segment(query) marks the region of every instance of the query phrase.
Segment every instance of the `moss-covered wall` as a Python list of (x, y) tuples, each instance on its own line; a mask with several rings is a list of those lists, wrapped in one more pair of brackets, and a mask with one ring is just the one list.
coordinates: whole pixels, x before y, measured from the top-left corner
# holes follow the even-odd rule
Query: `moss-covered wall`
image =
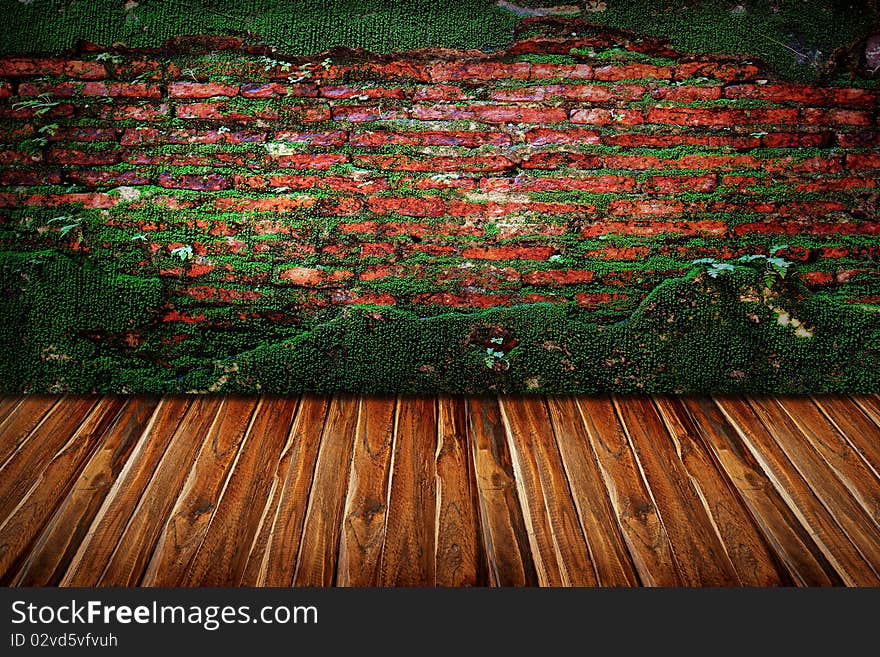
[(0, 61), (0, 246), (0, 318), (0, 378), (6, 390), (215, 391), (533, 391), (537, 392), (878, 390), (878, 175), (877, 92), (866, 88), (781, 83), (746, 57), (682, 56), (661, 42), (572, 23), (564, 27), (534, 21), (511, 48), (493, 54), (423, 51), (384, 56), (338, 50), (307, 58), (288, 58), (237, 38), (184, 40), (163, 51), (93, 50), (74, 58), (10, 58)]

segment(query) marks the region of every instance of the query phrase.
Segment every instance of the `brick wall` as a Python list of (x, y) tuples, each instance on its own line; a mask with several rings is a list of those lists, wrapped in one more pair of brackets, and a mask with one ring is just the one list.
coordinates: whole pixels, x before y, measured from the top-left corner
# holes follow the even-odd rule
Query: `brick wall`
[(8, 58), (0, 61), (0, 211), (2, 250), (24, 252), (58, 249), (112, 263), (127, 275), (160, 280), (165, 294), (160, 315), (167, 324), (220, 323), (356, 304), (393, 305), (426, 313), (540, 302), (569, 303), (594, 311), (599, 322), (622, 318), (660, 282), (686, 272), (696, 259), (772, 253), (796, 263), (806, 284), (845, 302), (877, 302), (880, 221), (876, 190), (880, 165), (876, 90), (803, 85), (776, 81), (748, 58), (681, 55), (654, 41), (614, 33), (564, 38), (549, 33), (521, 39), (503, 53), (422, 51), (389, 56), (339, 50), (296, 61), (228, 39), (180, 39), (163, 51), (87, 51), (68, 58)]

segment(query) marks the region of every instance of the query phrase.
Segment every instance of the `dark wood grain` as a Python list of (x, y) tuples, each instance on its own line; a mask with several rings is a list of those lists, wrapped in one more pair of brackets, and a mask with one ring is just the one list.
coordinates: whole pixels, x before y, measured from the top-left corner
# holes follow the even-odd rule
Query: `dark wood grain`
[(355, 397), (345, 395), (334, 397), (329, 408), (322, 435), (301, 537), (293, 584), (299, 586), (330, 586), (334, 582), (344, 506), (358, 415), (358, 401)]
[(380, 584), (384, 586), (423, 586), (435, 584), (435, 537), (436, 507), (435, 484), (435, 453), (437, 442), (437, 415), (436, 400), (431, 398), (408, 398), (405, 402), (398, 405), (395, 418), (393, 464), (389, 493), (385, 535), (380, 563)]
[(535, 586), (539, 582), (531, 554), (526, 529), (516, 488), (516, 484), (499, 406), (497, 399), (473, 398), (467, 401), (469, 430), (477, 487), (483, 543), (488, 557), (491, 583), (496, 586)]
[(777, 586), (794, 583), (787, 572), (781, 565), (756, 525), (747, 521), (750, 516), (745, 504), (716, 465), (701, 439), (702, 430), (687, 413), (679, 399), (670, 397), (656, 397), (654, 401), (659, 410), (673, 443), (673, 447), (706, 510), (742, 585), (747, 586)]
[(98, 401), (81, 424), (63, 445), (59, 447), (48, 463), (35, 473), (36, 477), (11, 513), (0, 524), (0, 583), (9, 584), (20, 561), (67, 493), (99, 443), (106, 430), (113, 421), (124, 404), (122, 398), (105, 398)]
[(576, 401), (588, 435), (591, 447), (596, 457), (619, 525), (642, 583), (649, 586), (681, 586), (682, 579), (674, 559), (669, 537), (633, 453), (623, 426), (610, 399), (581, 397)]
[(199, 451), (163, 528), (158, 537), (142, 581), (143, 586), (179, 586), (188, 572), (204, 538), (231, 470), (240, 452), (258, 402), (252, 398), (233, 398), (224, 399), (218, 409), (215, 419), (205, 437)]
[(301, 400), (286, 444), (275, 468), (267, 502), (261, 516), (239, 584), (255, 586), (289, 586), (293, 580), (300, 547), (304, 520), (314, 477), (319, 448), (330, 405), (329, 398), (304, 395)]
[(336, 583), (341, 586), (376, 586), (379, 582), (379, 568), (385, 533), (388, 494), (393, 446), (396, 400), (392, 398), (365, 398), (360, 400), (353, 454), (343, 515), (343, 521)]
[(178, 496), (205, 439), (210, 434), (218, 414), (226, 403), (225, 399), (213, 397), (196, 398), (177, 427), (171, 441), (151, 477), (129, 519), (112, 555), (96, 583), (102, 586), (134, 586), (140, 583), (157, 541), (164, 527), (168, 522)]
[(880, 478), (880, 425), (875, 424), (860, 406), (851, 402), (845, 398), (826, 396), (824, 397), (814, 397), (813, 401), (825, 416), (830, 420), (837, 430), (852, 447), (857, 450), (864, 461), (871, 467), (875, 478)]
[(540, 584), (552, 586), (595, 586), (598, 582), (596, 574), (554, 437), (544, 399), (540, 397), (501, 399), (502, 416), (507, 430), (508, 439), (533, 556)]
[(735, 488), (750, 511), (750, 516), (796, 584), (803, 586), (825, 586), (840, 585), (842, 581), (803, 525), (761, 467), (736, 430), (712, 399), (684, 398), (681, 402), (699, 430), (699, 437), (725, 474), (728, 482)]
[(136, 398), (129, 400), (102, 438), (101, 444), (89, 461), (30, 551), (28, 559), (16, 577), (15, 584), (27, 586), (46, 586), (58, 584), (72, 558), (77, 547), (83, 540), (91, 524), (112, 487), (119, 477), (139, 441), (145, 440), (149, 432), (144, 430), (149, 425), (159, 403), (159, 398)]
[(836, 521), (834, 517), (819, 500), (811, 486), (791, 462), (774, 438), (774, 434), (781, 429), (775, 423), (771, 432), (748, 401), (730, 397), (721, 397), (715, 400), (727, 418), (736, 429), (743, 441), (772, 483), (801, 523), (805, 526), (825, 557), (834, 567), (840, 577), (848, 585), (877, 586), (880, 581), (871, 563), (863, 556)]
[(742, 584), (709, 515), (680, 460), (667, 458), (669, 453), (677, 453), (676, 447), (651, 399), (647, 397), (632, 397), (623, 401), (615, 397), (615, 406), (622, 421), (670, 539), (675, 559), (686, 585), (738, 585)]
[(230, 586), (238, 583), (244, 570), (246, 559), (269, 495), (274, 470), (289, 435), (298, 404), (297, 398), (269, 398), (260, 400), (239, 450), (239, 454), (227, 479), (201, 543), (189, 566), (184, 571), (179, 584), (186, 586)]
[(15, 407), (14, 412), (6, 416), (0, 423), (0, 469), (4, 466), (6, 462), (21, 446), (39, 424), (55, 406), (66, 403), (66, 398), (28, 395)]
[(165, 451), (173, 437), (178, 434), (179, 426), (191, 404), (189, 399), (176, 397), (162, 400), (144, 428), (136, 447), (108, 492), (92, 523), (73, 556), (61, 581), (62, 586), (92, 586), (98, 581), (123, 533), (127, 524)]
[(302, 396), (298, 397), (41, 397), (0, 395), (0, 584), (83, 586), (173, 585), (178, 586), (442, 586), (605, 585), (880, 586), (880, 396), (843, 397), (534, 397), (518, 398)]
[(435, 583), (439, 586), (484, 586), (488, 584), (488, 567), (480, 536), (477, 487), (471, 456), (470, 438), (467, 429), (467, 410), (465, 400), (460, 397), (441, 396), (438, 400), (438, 410), (437, 447), (435, 457), (437, 512), (435, 559), (436, 566)]

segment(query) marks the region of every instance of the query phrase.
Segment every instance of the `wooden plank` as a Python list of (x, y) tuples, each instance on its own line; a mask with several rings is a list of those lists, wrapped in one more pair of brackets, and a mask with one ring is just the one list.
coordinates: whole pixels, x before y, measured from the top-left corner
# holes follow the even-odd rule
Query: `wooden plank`
[(776, 398), (776, 402), (804, 435), (811, 445), (872, 520), (876, 526), (880, 529), (880, 481), (869, 465), (811, 400), (804, 398)]
[(285, 446), (275, 468), (268, 498), (251, 545), (240, 584), (250, 586), (289, 586), (293, 580), (301, 539), (304, 520), (313, 479), (318, 452), (330, 404), (329, 397), (306, 395), (301, 399)]
[(647, 586), (681, 586), (683, 581), (674, 558), (668, 534), (632, 451), (625, 431), (615, 410), (613, 402), (608, 398), (579, 397), (577, 404), (614, 510), (629, 551), (642, 583)]
[(711, 398), (686, 398), (680, 400), (699, 429), (699, 437), (706, 446), (750, 510), (751, 516), (796, 584), (803, 586), (825, 586), (840, 585), (842, 581), (819, 547), (776, 489), (737, 432)]
[(878, 427), (880, 427), (880, 395), (854, 395), (850, 397), (856, 404), (873, 422)]
[(757, 587), (788, 585), (794, 583), (753, 521), (749, 510), (718, 468), (700, 438), (703, 430), (687, 413), (680, 398), (661, 396), (654, 399), (673, 442), (674, 449), (715, 528), (742, 584)]
[(139, 584), (156, 542), (165, 524), (197, 454), (225, 401), (220, 398), (206, 396), (195, 400), (178, 426), (173, 437), (134, 510), (105, 569), (96, 582), (101, 586), (133, 586)]
[(827, 464), (775, 398), (750, 398), (749, 403), (784, 453), (851, 541), (871, 567), (875, 575), (880, 575), (880, 531), (870, 514), (863, 509), (849, 489), (836, 475), (836, 471)]
[(341, 586), (377, 586), (379, 581), (379, 567), (382, 545), (384, 540), (390, 470), (393, 447), (394, 423), (396, 402), (394, 398), (362, 397), (358, 405), (358, 419), (355, 435), (354, 448), (343, 515), (336, 583)]
[(254, 413), (253, 421), (242, 443), (237, 460), (229, 476), (198, 551), (184, 572), (180, 584), (184, 586), (228, 586), (237, 584), (243, 572), (247, 555), (268, 497), (275, 468), (289, 434), (298, 405), (298, 398), (264, 398)]
[(825, 557), (832, 565), (845, 584), (877, 586), (880, 580), (871, 565), (850, 540), (829, 512), (817, 498), (812, 488), (790, 461), (772, 435), (783, 429), (774, 424), (771, 432), (753, 407), (743, 399), (723, 397), (715, 400), (721, 410), (739, 434), (743, 442), (800, 522), (805, 526)]
[(486, 557), (481, 545), (476, 486), (467, 429), (466, 405), (464, 398), (444, 396), (438, 398), (438, 440), (435, 458), (437, 511), (436, 518), (435, 559), (435, 584), (439, 586), (484, 586), (488, 584), (488, 571)]
[(22, 586), (53, 586), (58, 584), (78, 546), (85, 536), (103, 501), (125, 465), (135, 446), (144, 435), (144, 427), (148, 426), (160, 399), (153, 397), (134, 397), (129, 400), (105, 433), (97, 450), (85, 466), (80, 475), (46, 527), (31, 549), (27, 561), (18, 574), (15, 583)]
[(20, 446), (0, 467), (0, 519), (6, 519), (12, 511), (20, 504), (22, 497), (38, 479), (41, 473), (53, 458), (69, 440), (98, 403), (100, 397), (84, 396), (68, 398), (63, 404), (54, 405), (49, 413), (40, 422), (36, 423), (29, 435), (21, 441)]
[(483, 544), (487, 555), (491, 583), (496, 586), (534, 586), (538, 584), (537, 574), (531, 555), (527, 534), (516, 487), (511, 459), (497, 399), (473, 397), (466, 400), (468, 428), (477, 487)]
[(52, 456), (45, 466), (35, 473), (36, 477), (27, 490), (22, 489), (16, 506), (0, 524), (0, 583), (8, 585), (26, 555), (25, 552), (37, 537), (78, 476), (90, 456), (124, 404), (123, 399), (116, 397), (104, 397), (97, 402), (73, 434), (68, 434), (65, 441)]
[(596, 570), (599, 584), (603, 586), (639, 586), (639, 578), (626, 546), (625, 540), (618, 524), (594, 454), (575, 399), (570, 397), (548, 397), (547, 401), (553, 431), (580, 520), (585, 533)]
[(540, 586), (595, 586), (598, 582), (583, 530), (570, 492), (544, 400), (539, 397), (502, 397), (500, 403), (528, 534)]
[(203, 541), (227, 480), (242, 447), (259, 401), (248, 397), (224, 397), (215, 419), (203, 441), (198, 455), (159, 535), (141, 582), (142, 586), (179, 586), (185, 577)]
[(324, 426), (300, 541), (298, 557), (293, 582), (297, 586), (330, 586), (334, 582), (342, 520), (357, 421), (357, 399), (349, 395), (340, 395), (332, 399)]
[(671, 438), (650, 398), (644, 397), (614, 398), (614, 403), (630, 441), (670, 539), (672, 550), (685, 584), (689, 586), (718, 586), (741, 585), (740, 580), (715, 528), (674, 449)]
[(875, 477), (880, 478), (880, 425), (875, 424), (856, 402), (846, 397), (828, 395), (819, 397), (812, 397), (813, 401), (825, 416), (845, 438), (848, 443), (856, 449), (864, 460), (873, 470)]
[(26, 395), (20, 404), (0, 422), (0, 469), (4, 466), (6, 462), (21, 446), (28, 437), (53, 408), (64, 400), (65, 397), (33, 395)]
[(380, 563), (380, 586), (425, 586), (435, 582), (435, 519), (436, 509), (434, 456), (437, 442), (437, 411), (435, 398), (413, 397), (400, 399), (396, 409), (393, 456), (385, 536)]
[(11, 415), (15, 413), (18, 408), (27, 396), (23, 395), (13, 396), (15, 395), (2, 395), (0, 398), (0, 427), (2, 427), (3, 422)]

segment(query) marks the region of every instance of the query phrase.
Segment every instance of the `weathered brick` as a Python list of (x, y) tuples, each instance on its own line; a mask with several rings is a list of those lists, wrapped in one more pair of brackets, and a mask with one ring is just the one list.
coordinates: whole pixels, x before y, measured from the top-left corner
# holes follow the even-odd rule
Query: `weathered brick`
[(169, 115), (170, 107), (169, 103), (162, 103), (160, 104), (147, 104), (120, 106), (108, 106), (101, 108), (99, 115), (101, 119), (110, 120), (160, 121), (164, 119)]
[(530, 79), (537, 79), (555, 78), (570, 79), (589, 80), (593, 78), (593, 68), (587, 64), (577, 64), (571, 65), (563, 64), (541, 63), (533, 63), (530, 72)]
[(488, 247), (474, 247), (466, 249), (461, 254), (463, 258), (485, 260), (547, 260), (556, 252), (553, 247), (542, 246), (536, 247), (514, 246), (490, 246)]
[(337, 270), (329, 270), (301, 267), (294, 267), (280, 270), (278, 276), (281, 281), (292, 285), (303, 287), (313, 287), (337, 285), (353, 278), (354, 274), (352, 271), (343, 269)]
[(74, 78), (92, 80), (106, 78), (106, 68), (99, 62), (73, 60), (67, 61), (58, 59), (22, 58), (10, 58), (8, 59), (0, 59), (0, 77), (45, 76), (56, 76), (65, 75)]
[(446, 202), (440, 197), (395, 198), (389, 197), (374, 197), (367, 200), (367, 206), (373, 214), (399, 214), (404, 216), (421, 217), (438, 217), (446, 214)]
[(317, 147), (338, 147), (344, 145), (348, 140), (348, 133), (343, 130), (315, 131), (291, 131), (287, 130), (274, 133), (272, 137), (273, 142), (280, 142), (303, 143)]
[(710, 108), (674, 107), (655, 107), (647, 111), (647, 121), (651, 123), (676, 125), (681, 127), (694, 126), (706, 126), (719, 127), (735, 125), (772, 124), (797, 125), (799, 118), (799, 111), (795, 109), (732, 109)]
[(766, 134), (762, 136), (762, 146), (769, 148), (822, 148), (830, 146), (834, 137), (832, 132), (783, 132)]
[(704, 77), (711, 78), (724, 82), (730, 82), (755, 79), (760, 73), (758, 67), (752, 64), (744, 63), (725, 63), (709, 60), (697, 60), (678, 64), (675, 68), (674, 79), (678, 81), (694, 78), (700, 78)]
[(774, 83), (765, 85), (747, 84), (730, 85), (724, 89), (724, 97), (734, 99), (747, 98), (778, 102), (797, 103), (807, 105), (839, 106), (869, 109), (875, 105), (877, 100), (876, 93), (872, 90), (860, 88), (824, 88), (811, 85)]
[(602, 293), (580, 293), (575, 296), (577, 304), (582, 307), (589, 308), (598, 308), (606, 304), (617, 300), (626, 299), (629, 295)]
[(650, 96), (654, 99), (660, 101), (687, 102), (716, 100), (721, 98), (722, 94), (722, 87), (718, 86), (703, 86), (681, 85), (679, 86), (657, 86), (650, 89)]
[(365, 105), (361, 106), (347, 105), (334, 106), (331, 111), (333, 119), (338, 121), (361, 122), (383, 121), (403, 119), (407, 119), (407, 113), (405, 109), (381, 105)]
[(267, 160), (273, 162), (278, 168), (308, 169), (325, 170), (330, 168), (335, 165), (348, 162), (349, 156), (344, 154), (330, 153), (318, 153), (316, 154), (306, 153), (272, 156), (267, 157)]
[(654, 79), (659, 80), (672, 78), (673, 71), (671, 67), (639, 63), (631, 63), (627, 64), (613, 64), (597, 67), (593, 69), (593, 79), (601, 81), (616, 81), (632, 79)]
[(46, 153), (46, 161), (50, 163), (68, 165), (72, 164), (77, 165), (90, 165), (95, 166), (115, 164), (120, 161), (120, 152), (116, 150), (83, 151), (65, 148), (51, 148)]
[(190, 189), (204, 191), (215, 191), (229, 188), (231, 185), (229, 177), (218, 174), (209, 174), (205, 175), (191, 174), (174, 174), (166, 172), (161, 172), (158, 176), (157, 181), (160, 186), (168, 188)]
[(442, 292), (441, 293), (425, 294), (420, 294), (413, 297), (412, 302), (425, 305), (438, 305), (458, 307), (484, 308), (507, 305), (511, 302), (511, 296), (507, 294), (489, 294), (477, 293), (457, 294)]
[(848, 153), (846, 156), (846, 168), (850, 170), (873, 170), (880, 169), (880, 154), (876, 153)]
[(460, 86), (436, 84), (436, 85), (423, 86), (416, 89), (412, 96), (413, 101), (450, 101), (465, 100), (469, 98), (469, 94)]
[(500, 156), (475, 156), (471, 157), (433, 156), (418, 158), (402, 155), (356, 155), (352, 157), (354, 164), (361, 167), (405, 171), (440, 172), (474, 172), (503, 171), (514, 167), (514, 163), (506, 157)]
[(123, 83), (85, 82), (82, 87), (82, 94), (86, 96), (95, 95), (93, 96), (132, 98), (150, 98), (155, 99), (163, 97), (159, 85), (144, 83)]
[(203, 119), (241, 121), (248, 121), (260, 119), (292, 119), (304, 122), (316, 122), (329, 120), (331, 116), (329, 107), (325, 105), (281, 104), (269, 106), (255, 105), (251, 108), (235, 107), (223, 102), (205, 102), (179, 105), (176, 110), (177, 117), (183, 119)]
[(526, 62), (505, 63), (501, 62), (481, 62), (450, 61), (433, 63), (429, 68), (430, 79), (436, 82), (470, 80), (525, 79), (529, 78), (530, 64)]
[(319, 95), (324, 98), (337, 100), (350, 99), (357, 99), (361, 101), (366, 101), (376, 99), (406, 99), (406, 94), (403, 88), (397, 87), (383, 87), (344, 85), (329, 85), (319, 87)]
[(856, 110), (813, 108), (809, 107), (802, 110), (803, 122), (812, 125), (842, 125), (869, 126), (873, 125), (873, 118), (870, 112)]
[(532, 128), (527, 131), (524, 138), (526, 142), (536, 146), (566, 144), (593, 144), (600, 143), (601, 139), (597, 131), (582, 128), (562, 129), (541, 128)]
[(468, 105), (464, 106), (450, 105), (440, 105), (426, 106), (416, 105), (411, 110), (413, 118), (421, 120), (440, 120), (444, 121), (463, 120), (469, 120), (490, 123), (553, 123), (567, 120), (567, 113), (563, 108), (549, 107), (531, 107), (500, 105)]
[(367, 131), (350, 133), (349, 143), (353, 146), (360, 148), (374, 148), (389, 145), (415, 145), (476, 147), (484, 145), (494, 145), (503, 146), (510, 145), (512, 141), (509, 135), (498, 132), (433, 131), (410, 131), (400, 132)]
[(673, 194), (685, 192), (695, 192), (708, 193), (714, 191), (717, 186), (717, 174), (706, 174), (697, 176), (651, 176), (642, 183), (640, 187), (643, 192), (666, 194)]
[(681, 201), (653, 199), (647, 200), (624, 200), (618, 199), (611, 202), (609, 206), (609, 214), (616, 216), (643, 216), (647, 215), (654, 216), (673, 216), (681, 214), (684, 210), (684, 205)]
[(273, 82), (275, 83), (245, 83), (239, 86), (239, 91), (242, 96), (246, 98), (279, 98), (302, 97), (313, 98), (318, 97), (319, 94), (317, 85), (311, 84), (290, 84)]
[(570, 121), (577, 124), (604, 125), (617, 124), (624, 125), (636, 125), (645, 123), (645, 118), (644, 114), (641, 110), (623, 109), (589, 108), (591, 109), (575, 109), (571, 111)]
[(171, 83), (168, 88), (169, 96), (173, 98), (208, 98), (218, 96), (224, 96), (229, 97), (238, 95), (239, 87), (236, 85), (226, 85), (214, 83), (206, 83), (188, 82), (184, 81)]

